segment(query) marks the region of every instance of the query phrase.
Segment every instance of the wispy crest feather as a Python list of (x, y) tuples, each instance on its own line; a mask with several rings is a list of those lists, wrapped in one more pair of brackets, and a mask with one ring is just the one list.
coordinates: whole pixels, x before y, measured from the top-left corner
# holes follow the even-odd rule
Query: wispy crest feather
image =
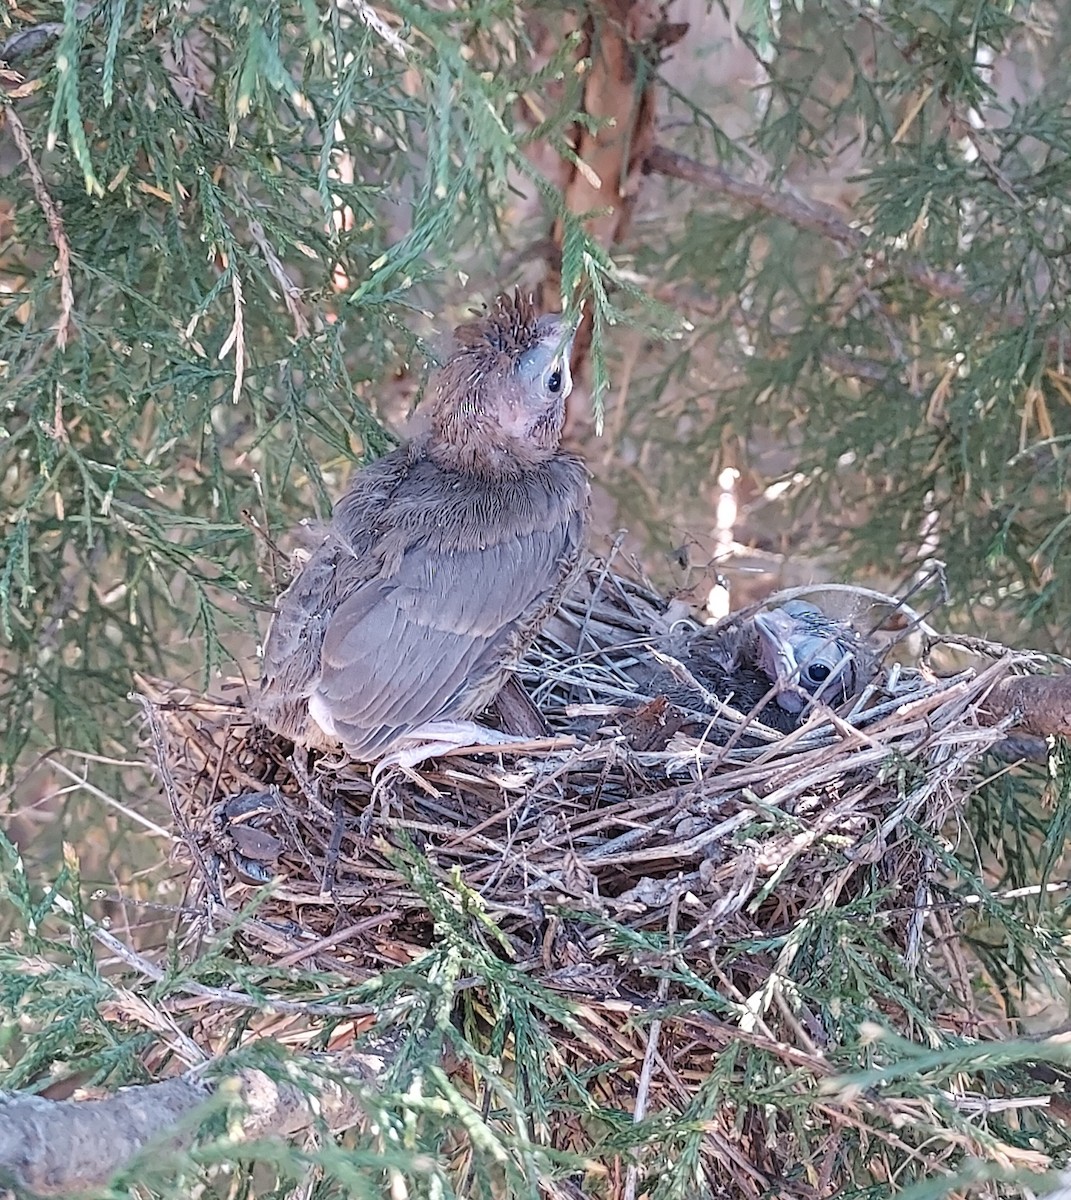
[(460, 350), (496, 359), (500, 354), (515, 359), (539, 343), (541, 336), (533, 298), (523, 295), (518, 288), (512, 295), (507, 293), (498, 296), (485, 314), (472, 321), (458, 326), (455, 331), (455, 339)]

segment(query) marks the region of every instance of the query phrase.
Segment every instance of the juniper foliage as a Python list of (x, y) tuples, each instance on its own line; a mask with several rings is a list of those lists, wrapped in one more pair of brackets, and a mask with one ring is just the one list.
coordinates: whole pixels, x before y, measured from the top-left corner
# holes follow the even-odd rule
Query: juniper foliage
[[(616, 489), (629, 524), (664, 523), (681, 493), (708, 502), (711, 465), (748, 467), (765, 486), (767, 435), (791, 449), (775, 523), (786, 546), (909, 577), (924, 557), (944, 561), (954, 621), (1010, 621), (1023, 640), (1059, 642), (1071, 607), (1071, 378), (1067, 371), (1070, 131), (1065, 29), (1055, 6), (1006, 0), (830, 0), (722, 6), (750, 63), (745, 89), (645, 57), (662, 111), (656, 141), (714, 174), (651, 155), (643, 205), (625, 244), (600, 247), (527, 155), (539, 143), (569, 156), (583, 88), (567, 6), (466, 0), (437, 5), (296, 0), (28, 0), (9, 11), (0, 82), (0, 412), (0, 693), (3, 782), (35, 752), (55, 745), (129, 755), (131, 710), (124, 703), (135, 670), (205, 681), (253, 644), (256, 614), (278, 571), (264, 536), (327, 508), (351, 466), (390, 445), (372, 410), (387, 383), (435, 354), (416, 335), (463, 300), (495, 291), (498, 263), (562, 222), (562, 300), (594, 311), (596, 398), (606, 393)], [(791, 1194), (813, 1194), (826, 1147), (813, 1120), (822, 1098), (762, 1049), (727, 1053), (680, 1113), (641, 1120), (591, 1099), (613, 1058), (556, 1070), (553, 1029), (572, 1020), (571, 1007), (500, 955), (463, 887), (445, 899), (412, 862), (443, 939), (417, 966), (386, 970), (356, 993), (322, 977), (243, 966), (225, 938), (191, 963), (173, 958), (157, 980), (101, 961), (87, 931), (76, 856), (49, 867), (47, 888), (6, 844), (2, 889), (15, 936), (0, 954), (6, 1087), (39, 1087), (68, 1066), (107, 1086), (145, 1079), (144, 1052), (168, 1043), (121, 1006), (140, 991), (160, 1012), (198, 987), (240, 986), (251, 996), (409, 1007), (411, 1037), (393, 1078), (361, 1099), (383, 1135), (375, 1149), (324, 1143), (313, 1152), (247, 1148), (279, 1196), (315, 1176), (318, 1193), (464, 1195), (568, 1195), (597, 1151), (641, 1159), (652, 1196), (697, 1196), (697, 1148), (717, 1114), (758, 1107), (810, 1149)], [(948, 1102), (950, 1085), (970, 1075), (980, 1092), (1031, 1089), (1022, 1061), (1066, 1058), (1057, 1044), (976, 1048), (974, 1034), (936, 1026), (924, 991), (868, 924), (866, 899), (797, 933), (799, 998), (840, 1036), (832, 1068), (941, 1118), (941, 1135), (976, 1137), (974, 1116)], [(1014, 778), (997, 766), (968, 813), (975, 845), (944, 856), (949, 898), (977, 897), (977, 921), (965, 932), (995, 1002), (1017, 1016), (1036, 993), (1066, 994), (1064, 919), (1040, 888), (1060, 880), (1070, 799), (1065, 757)], [(838, 1144), (858, 1193), (1015, 1195), (1044, 1152), (1066, 1162), (1066, 1138), (1037, 1108), (993, 1115), (984, 1135), (1004, 1148), (1006, 1171), (924, 1159), (931, 1127), (894, 1128), (868, 1116)], [(142, 1162), (135, 1178), (162, 1191), (236, 1156), (222, 1128), (166, 1179)], [(665, 967), (670, 993), (728, 1022), (747, 1015), (706, 980)], [(872, 1037), (884, 987), (914, 1019), (911, 1042)], [(639, 942), (607, 923), (610, 951), (672, 961), (666, 938)], [(549, 1133), (565, 1115), (593, 1131), (585, 1154), (555, 1146)], [(482, 1109), (438, 1069), (445, 1051), (470, 1068)], [(530, 227), (511, 227), (519, 185), (543, 201)], [(551, 53), (532, 45), (532, 17), (563, 29)], [(879, 1143), (891, 1174), (882, 1192), (867, 1164)], [(238, 1047), (235, 1060), (282, 1061), (282, 1049)], [(542, 120), (521, 122), (520, 95), (540, 100)], [(464, 1144), (471, 1158), (447, 1162), (443, 1150)], [(690, 39), (709, 29), (697, 10)]]
[[(511, 199), (511, 178), (537, 180), (514, 116), (516, 95), (562, 75), (575, 38), (536, 70), (525, 67), (524, 14), (502, 4), (437, 9), (400, 5), (389, 25), (366, 6), (133, 4), (118, 1), (65, 9), (61, 25), (49, 4), (20, 9), (20, 22), (36, 22), (6, 42), (16, 67), (6, 102), (3, 271), (8, 300), (0, 317), (4, 379), (3, 465), (7, 513), (0, 550), (0, 625), (3, 631), (3, 761), (9, 768), (35, 728), (39, 743), (88, 747), (117, 732), (116, 707), (131, 686), (131, 671), (201, 668), (203, 681), (228, 660), (227, 630), (252, 631), (250, 611), (234, 604), (264, 591), (252, 526), (274, 532), (301, 516), (325, 514), (352, 461), (374, 457), (390, 445), (367, 401), (392, 373), (420, 363), (411, 326), (443, 293), (447, 269), (488, 267), (473, 249), (491, 243)], [(575, 227), (565, 280), (570, 301), (586, 278), (612, 268), (603, 252)], [(568, 98), (538, 129), (539, 138), (559, 140), (572, 112)]]
[[(960, 611), (1021, 615), (1035, 638), (1057, 638), (1069, 602), (1066, 452), (1071, 391), (1064, 375), (1067, 128), (1059, 64), (1064, 35), (1043, 7), (971, 2), (859, 7), (835, 0), (745, 17), (741, 45), (755, 54), (755, 98), (729, 108), (716, 80), (678, 88), (670, 57), (658, 82), (663, 144), (762, 183), (748, 202), (694, 181), (663, 188), (656, 162), (633, 234), (621, 247), (598, 247), (528, 159), (527, 148), (546, 143), (565, 154), (579, 102), (578, 35), (562, 36), (549, 56), (533, 54), (523, 10), (509, 4), (393, 7), (382, 21), (370, 7), (132, 5), (25, 7), (5, 51), (17, 72), (6, 85), (4, 308), (0, 321), (5, 384), (3, 460), (7, 514), (0, 553), (5, 763), (9, 768), (34, 730), (42, 743), (100, 747), (136, 669), (220, 668), (255, 626), (247, 603), (271, 590), (253, 523), (271, 532), (328, 505), (351, 461), (380, 453), (389, 444), (367, 406), (393, 372), (423, 363), (412, 328), (458, 299), (448, 269), (476, 277), (478, 298), (494, 288), (495, 260), (563, 218), (563, 298), (595, 309), (595, 398), (606, 389), (605, 334), (626, 310), (651, 329), (637, 296), (666, 299), (684, 337), (652, 345), (618, 396), (611, 477), (626, 520), (664, 541), (703, 520), (678, 497), (704, 487), (712, 459), (763, 472), (759, 451), (767, 434), (793, 445), (792, 486), (768, 519), (801, 554), (837, 548), (860, 568), (940, 557)], [(544, 200), (532, 228), (508, 227), (519, 179)], [(538, 126), (518, 120), (517, 96), (538, 96), (546, 110)], [(742, 134), (723, 127), (728, 111), (749, 110)]]
[[(776, 34), (767, 46), (753, 30), (755, 109), (747, 137), (729, 131), (739, 111), (706, 81), (666, 99), (679, 124), (672, 148), (753, 186), (749, 192), (710, 175), (698, 179), (660, 160), (655, 168), (687, 180), (673, 187), (677, 220), (656, 219), (636, 231), (636, 259), (696, 326), (686, 339), (641, 370), (629, 419), (654, 406), (664, 420), (646, 434), (641, 463), (663, 465), (657, 479), (645, 483), (646, 499), (695, 486), (696, 468), (717, 440), (716, 461), (759, 472), (759, 486), (779, 478), (791, 484), (762, 525), (774, 545), (799, 555), (836, 546), (858, 567), (904, 573), (929, 556), (944, 561), (957, 614), (983, 631), (1019, 617), (1019, 635), (1061, 650), (1071, 592), (1067, 454), (1071, 430), (1071, 391), (1067, 378), (1069, 132), (1063, 62), (1068, 36), (1054, 6), (969, 0), (949, 3), (863, 4), (820, 0), (780, 8)], [(791, 464), (763, 469), (754, 459), (771, 430), (793, 448)], [(717, 412), (713, 420), (695, 420), (695, 410)]]

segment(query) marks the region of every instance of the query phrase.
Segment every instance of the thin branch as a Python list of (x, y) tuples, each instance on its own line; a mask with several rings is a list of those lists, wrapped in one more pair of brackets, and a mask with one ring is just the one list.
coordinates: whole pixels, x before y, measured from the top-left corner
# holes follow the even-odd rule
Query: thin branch
[(143, 827), (151, 834), (171, 842), (175, 839), (175, 835), (163, 827), (94, 785), (85, 776), (79, 775), (52, 756), (47, 756), (44, 760), (54, 770), (65, 776), (79, 787), (117, 810), (128, 820)]
[(761, 184), (749, 182), (733, 175), (722, 167), (705, 164), (662, 146), (655, 146), (646, 157), (646, 171), (684, 180), (781, 219), (799, 228), (816, 234), (854, 249), (862, 249), (866, 240), (865, 235), (846, 221), (840, 211), (831, 205), (794, 195), (774, 191)]
[[(655, 146), (646, 157), (646, 171), (683, 180), (786, 221), (799, 229), (813, 233), (861, 254), (867, 249), (867, 235), (847, 221), (839, 210), (832, 206), (803, 196), (798, 193), (777, 192), (764, 185), (743, 180), (720, 167), (702, 163), (662, 146)], [(916, 259), (906, 258), (898, 263), (897, 270), (903, 277), (938, 299), (985, 303), (985, 297), (972, 291), (956, 273), (935, 270)], [(1002, 319), (1022, 320), (1022, 315), (1003, 313)]]
[[(26, 130), (14, 109), (10, 105), (3, 111), (14, 141), (29, 175), (34, 195), (45, 217), (50, 237), (57, 252), (55, 269), (60, 283), (60, 312), (56, 327), (56, 344), (60, 351), (65, 349), (73, 326), (74, 297), (69, 244), (61, 215), (47, 188), (41, 171), (33, 156)], [(61, 423), (53, 434), (58, 440), (66, 437)]]

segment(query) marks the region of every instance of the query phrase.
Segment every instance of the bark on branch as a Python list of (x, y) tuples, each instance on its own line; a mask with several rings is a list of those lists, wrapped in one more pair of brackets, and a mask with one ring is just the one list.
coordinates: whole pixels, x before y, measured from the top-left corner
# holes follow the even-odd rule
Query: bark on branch
[(1003, 680), (991, 693), (985, 714), (995, 722), (1012, 715), (1016, 716), (1016, 727), (1028, 734), (1038, 737), (1058, 736), (1071, 738), (1071, 674), (1053, 676), (1035, 675), (1017, 676)]
[[(54, 1101), (31, 1095), (0, 1091), (0, 1183), (21, 1193), (39, 1196), (80, 1193), (103, 1185), (151, 1145), (177, 1150), (193, 1144), (197, 1125), (189, 1117), (210, 1102), (222, 1100), (240, 1105), (243, 1111), (242, 1132), (246, 1141), (269, 1136), (292, 1138), (320, 1119), (336, 1132), (354, 1126), (362, 1116), (359, 1102), (348, 1089), (328, 1078), (310, 1060), (305, 1087), (275, 1081), (262, 1071), (247, 1068), (206, 1078), (201, 1068), (161, 1082), (121, 1089), (108, 1098)], [(334, 1076), (342, 1072), (365, 1084), (380, 1079), (393, 1052), (383, 1045), (346, 1055), (325, 1055), (321, 1060)]]

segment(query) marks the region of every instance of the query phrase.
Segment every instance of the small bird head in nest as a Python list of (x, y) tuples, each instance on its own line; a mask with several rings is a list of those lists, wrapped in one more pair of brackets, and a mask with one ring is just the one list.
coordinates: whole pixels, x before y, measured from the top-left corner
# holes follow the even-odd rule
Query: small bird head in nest
[(780, 607), (756, 614), (754, 624), (757, 633), (758, 661), (770, 680), (779, 686), (774, 702), (784, 711), (793, 714), (801, 713), (812, 697), (834, 705), (853, 695), (874, 671), (873, 654), (851, 627), (830, 617), (818, 607), (801, 600), (790, 600)]
[(565, 402), (572, 388), (569, 359), (575, 328), (556, 315), (537, 317), (532, 300), (517, 293), (499, 296), (484, 315), (455, 329), (455, 349), (439, 373), (430, 415), (433, 440), (469, 469), (486, 460), (492, 466), (501, 466), (503, 457), (532, 463), (552, 456), (558, 447), (565, 415)]
[(652, 673), (651, 683), (673, 703), (696, 712), (711, 711), (714, 702), (730, 702), (737, 711), (756, 714), (763, 723), (786, 733), (800, 726), (810, 705), (817, 700), (835, 707), (855, 694), (873, 677), (878, 662), (872, 648), (847, 622), (836, 621), (816, 606), (800, 600), (791, 600), (753, 616), (675, 634), (662, 645), (667, 652)]

